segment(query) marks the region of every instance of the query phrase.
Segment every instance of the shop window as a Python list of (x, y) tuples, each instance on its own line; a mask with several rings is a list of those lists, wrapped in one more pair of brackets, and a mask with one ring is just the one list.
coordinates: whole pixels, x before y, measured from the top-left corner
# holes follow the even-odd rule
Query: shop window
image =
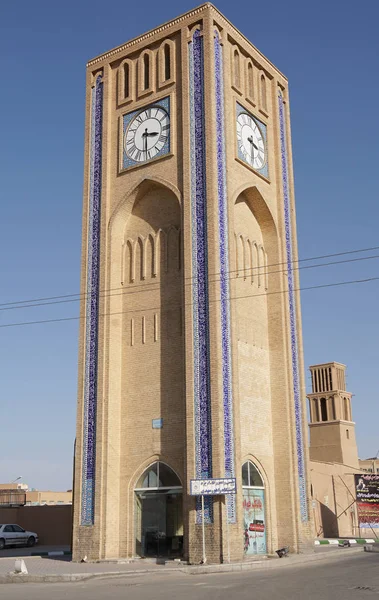
[(251, 461), (247, 461), (242, 468), (242, 485), (249, 487), (265, 487), (261, 476), (259, 472), (255, 466)]
[(162, 488), (181, 487), (181, 483), (178, 477), (174, 471), (164, 463), (160, 462), (156, 462), (145, 471), (139, 480), (136, 487), (137, 489), (156, 488)]

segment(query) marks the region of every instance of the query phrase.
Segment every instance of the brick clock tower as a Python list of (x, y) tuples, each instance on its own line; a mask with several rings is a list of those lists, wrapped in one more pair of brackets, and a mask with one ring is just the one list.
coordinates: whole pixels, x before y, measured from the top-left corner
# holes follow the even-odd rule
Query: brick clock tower
[(209, 2), (87, 63), (87, 87), (82, 266), (82, 288), (73, 544), (73, 560), (150, 556), (182, 557), (193, 564), (202, 561), (202, 513), (199, 500), (189, 495), (190, 479), (232, 477), (238, 481), (235, 496), (205, 498), (205, 547), (208, 562), (239, 560), (248, 555), (270, 553), (287, 544), (295, 553), (309, 546), (310, 534), (302, 345), (297, 273), (292, 267), (297, 256), (287, 79)]

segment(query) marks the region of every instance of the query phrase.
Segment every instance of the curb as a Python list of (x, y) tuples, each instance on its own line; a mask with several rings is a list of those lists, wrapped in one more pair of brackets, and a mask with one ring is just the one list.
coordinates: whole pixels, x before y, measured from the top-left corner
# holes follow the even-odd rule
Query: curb
[(33, 552), (29, 555), (35, 557), (35, 556), (39, 557), (38, 556), (42, 557), (47, 556), (51, 557), (52, 556), (71, 556), (71, 551), (53, 551), (47, 552), (41, 551), (43, 552)]
[[(260, 560), (243, 563), (236, 563), (216, 565), (202, 565), (167, 567), (149, 569), (126, 571), (68, 574), (36, 575), (29, 574), (25, 575), (9, 573), (5, 575), (0, 575), (0, 584), (19, 583), (66, 583), (98, 578), (133, 577), (149, 574), (166, 574), (203, 575), (236, 572), (275, 568), (282, 568), (317, 562), (340, 559), (346, 556), (346, 551), (342, 553), (337, 553), (332, 557), (330, 553), (318, 554), (294, 555), (282, 559)], [(361, 552), (362, 548), (349, 548), (348, 554)]]
[(342, 544), (347, 541), (352, 545), (358, 544), (363, 545), (367, 543), (370, 544), (375, 542), (375, 540), (373, 539), (359, 538), (332, 538), (330, 539), (325, 539), (315, 540), (314, 543), (316, 545), (337, 545)]

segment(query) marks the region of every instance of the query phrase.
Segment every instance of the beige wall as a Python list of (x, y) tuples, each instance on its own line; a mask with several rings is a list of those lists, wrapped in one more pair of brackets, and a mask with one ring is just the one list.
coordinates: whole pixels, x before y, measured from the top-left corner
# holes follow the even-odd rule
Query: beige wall
[(64, 506), (28, 506), (17, 508), (0, 508), (0, 523), (15, 523), (27, 530), (39, 534), (39, 545), (71, 545), (72, 521), (72, 507), (68, 505)]
[[(192, 260), (188, 42), (195, 26), (201, 26), (204, 41), (205, 87), (209, 298), (210, 380), (212, 404), (212, 456), (214, 477), (224, 476), (223, 399), (221, 361), (219, 238), (213, 43), (215, 26), (219, 27), (224, 45), (225, 111), (231, 298), (231, 331), (238, 522), (229, 528), (232, 560), (243, 558), (241, 466), (248, 459), (255, 461), (265, 480), (267, 502), (268, 552), (286, 544), (298, 552), (310, 538), (310, 523), (300, 521), (292, 373), (286, 274), (276, 268), (286, 260), (277, 94), (280, 87), (285, 98), (295, 261), (297, 257), (287, 79), (210, 5), (205, 5), (109, 54), (89, 62), (87, 76), (86, 166), (89, 162), (91, 88), (98, 73), (102, 73), (104, 85), (102, 204), (100, 288), (120, 292), (101, 295), (99, 335), (95, 526), (81, 528), (80, 521), (85, 334), (83, 317), (80, 332), (75, 513), (74, 522), (74, 559), (79, 560), (85, 553), (91, 559), (133, 556), (135, 551), (134, 487), (145, 468), (156, 459), (169, 463), (183, 482), (185, 556), (193, 562), (201, 561), (201, 528), (195, 522), (195, 500), (187, 495), (190, 480), (195, 474)], [(120, 120), (123, 114), (170, 95), (172, 152), (167, 158), (124, 171), (120, 167)], [(270, 182), (236, 159), (235, 107), (237, 100), (267, 124)], [(206, 527), (208, 561), (219, 562), (226, 554), (225, 516), (222, 502), (214, 500), (214, 524)], [(86, 290), (89, 171), (84, 170), (82, 293)], [(176, 64), (172, 79), (164, 85), (158, 75), (162, 70), (161, 43), (170, 39)], [(261, 261), (274, 266), (252, 278), (241, 247), (249, 242), (260, 253)], [(149, 90), (140, 92), (140, 57), (147, 47), (152, 54), (154, 73)], [(122, 100), (121, 85), (124, 59), (131, 60), (131, 98)], [(231, 52), (238, 45), (242, 72), (239, 89), (235, 89)], [(300, 361), (300, 397), (305, 397), (302, 356), (301, 317), (297, 312)], [(244, 77), (249, 59), (254, 62), (255, 91), (252, 98)], [(152, 431), (151, 420), (162, 416), (164, 429)], [(263, 73), (268, 96), (258, 93), (258, 80)], [(85, 317), (85, 303), (81, 303), (81, 316)], [(305, 405), (303, 431), (306, 439)], [(295, 271), (295, 288), (299, 287)]]
[(314, 461), (310, 460), (310, 470), (312, 489), (312, 508), (315, 528), (314, 533), (317, 538), (360, 536), (355, 500), (356, 496), (355, 490), (354, 475), (357, 471), (345, 465)]
[(26, 491), (26, 503), (32, 503), (47, 504), (72, 504), (72, 491), (60, 492), (34, 490), (36, 491)]

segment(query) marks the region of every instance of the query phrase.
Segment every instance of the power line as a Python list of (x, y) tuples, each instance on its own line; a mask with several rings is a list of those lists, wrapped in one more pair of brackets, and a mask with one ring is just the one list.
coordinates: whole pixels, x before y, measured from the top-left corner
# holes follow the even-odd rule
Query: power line
[[(364, 279), (330, 283), (331, 284), (324, 284), (299, 288), (295, 288), (294, 291), (302, 291), (316, 289), (335, 287), (354, 284), (366, 283), (379, 280), (379, 277), (373, 277)], [(32, 325), (68, 321), (79, 320), (86, 317), (66, 317), (68, 318), (49, 319), (34, 321), (5, 324), (0, 325), (0, 328), (7, 328), (11, 327)], [(130, 313), (145, 312), (149, 310), (158, 310), (162, 307), (150, 307), (148, 308), (128, 310), (115, 313), (106, 313), (98, 316), (100, 317), (115, 316)], [(276, 294), (287, 294), (289, 290), (281, 290), (279, 291), (262, 293), (236, 297), (231, 297), (231, 300), (236, 300)], [(179, 305), (169, 305), (170, 308), (178, 308), (182, 306), (178, 304)], [(219, 302), (219, 300), (214, 300), (210, 302)]]
[[(305, 262), (313, 260), (319, 260), (370, 251), (379, 250), (379, 246), (358, 249), (335, 253), (322, 255), (295, 260), (288, 263), (287, 261), (269, 264), (264, 266), (251, 267), (248, 271), (260, 270), (261, 274), (263, 273), (262, 269), (267, 269), (273, 267)], [(76, 298), (76, 302), (82, 297), (87, 297), (87, 291), (82, 293), (77, 293), (53, 296), (22, 300), (4, 303), (0, 303), (0, 308), (15, 305), (38, 303), (62, 299)], [(101, 290), (98, 290), (100, 294), (105, 293), (109, 293), (116, 291), (124, 290), (126, 288), (120, 287)], [(227, 270), (227, 274), (236, 273), (244, 269)], [(146, 287), (146, 284), (134, 284), (133, 287)], [(210, 275), (211, 277), (220, 275), (219, 272)], [(364, 260), (372, 257), (363, 257), (357, 260)], [(306, 268), (313, 268), (319, 265), (313, 265)], [(188, 279), (193, 279), (193, 277), (189, 277)], [(327, 263), (331, 265), (335, 263)], [(283, 271), (287, 271), (286, 267)], [(155, 285), (159, 285), (158, 281)]]
[[(37, 302), (28, 304), (20, 302), (15, 305), (0, 305), (0, 312), (5, 311), (19, 309), (24, 309), (34, 307), (47, 306), (77, 302), (81, 301), (81, 297), (73, 297), (59, 296), (55, 298), (67, 298), (43, 302)], [(138, 293), (149, 293), (157, 290), (149, 286), (160, 286), (159, 282), (148, 284), (138, 284), (126, 289), (123, 287), (110, 289), (108, 293), (100, 292), (99, 297), (103, 298), (111, 296), (126, 295), (132, 295)], [(295, 267), (292, 270), (310, 269), (342, 264), (364, 261), (379, 258), (379, 255), (372, 255), (374, 256), (363, 257), (352, 259), (348, 259), (340, 261), (334, 261), (313, 265), (306, 265)], [(282, 269), (275, 271), (267, 271), (265, 266), (260, 267), (246, 268), (241, 268), (238, 273), (242, 272), (244, 277), (254, 274), (251, 272), (257, 268), (261, 269), (257, 276), (271, 275), (286, 272), (288, 269)], [(237, 279), (236, 275), (228, 279)], [(211, 280), (212, 283), (220, 280)], [(144, 289), (135, 290), (136, 287)], [(111, 293), (113, 292), (120, 292), (118, 293)]]

